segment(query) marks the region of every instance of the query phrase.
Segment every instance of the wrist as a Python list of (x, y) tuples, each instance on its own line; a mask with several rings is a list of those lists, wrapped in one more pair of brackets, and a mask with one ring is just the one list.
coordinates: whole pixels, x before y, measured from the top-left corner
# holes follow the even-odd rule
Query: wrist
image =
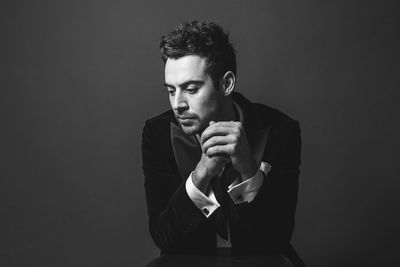
[(204, 193), (206, 193), (207, 190), (209, 185), (209, 179), (207, 179), (207, 177), (203, 175), (196, 169), (192, 172), (191, 178), (192, 176), (192, 182), (195, 187)]
[(244, 181), (252, 177), (257, 174), (258, 169), (256, 164), (254, 164), (256, 163), (252, 164), (252, 166), (248, 168), (241, 172), (240, 171), (242, 181)]

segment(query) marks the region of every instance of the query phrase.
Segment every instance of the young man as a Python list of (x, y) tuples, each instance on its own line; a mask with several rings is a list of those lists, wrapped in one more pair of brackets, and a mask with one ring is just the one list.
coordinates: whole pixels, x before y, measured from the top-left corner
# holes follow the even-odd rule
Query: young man
[(293, 232), (297, 198), (301, 140), (298, 122), (275, 109), (251, 102), (235, 91), (236, 55), (227, 35), (218, 24), (193, 21), (182, 25), (162, 38), (160, 46), (165, 68), (165, 84), (172, 109), (145, 122), (142, 138), (142, 157), (150, 231), (152, 238), (163, 254), (174, 253), (214, 253), (224, 248), (234, 254), (266, 251), (283, 255), (298, 266), (303, 264), (289, 243)]

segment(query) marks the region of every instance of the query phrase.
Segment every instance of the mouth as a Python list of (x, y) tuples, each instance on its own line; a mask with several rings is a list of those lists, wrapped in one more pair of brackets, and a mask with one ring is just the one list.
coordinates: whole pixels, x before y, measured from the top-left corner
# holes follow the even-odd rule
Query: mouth
[(178, 120), (181, 122), (188, 122), (193, 120), (193, 118), (179, 118)]
[(177, 119), (180, 120), (195, 119), (195, 116), (176, 116)]
[(196, 117), (189, 117), (179, 116), (181, 117), (177, 117), (177, 119), (181, 124), (185, 125), (192, 124), (192, 123), (195, 118)]

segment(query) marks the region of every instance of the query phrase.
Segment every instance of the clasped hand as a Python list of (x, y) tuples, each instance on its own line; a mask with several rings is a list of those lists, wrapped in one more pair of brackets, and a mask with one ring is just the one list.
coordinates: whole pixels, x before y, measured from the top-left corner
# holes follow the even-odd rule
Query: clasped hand
[(200, 188), (206, 189), (209, 179), (221, 172), (226, 163), (231, 162), (233, 167), (241, 174), (241, 178), (245, 180), (255, 175), (257, 171), (257, 166), (250, 149), (243, 127), (241, 122), (227, 121), (215, 122), (211, 121), (209, 126), (204, 130), (200, 138), (200, 143), (203, 151), (201, 159), (196, 168), (193, 182)]

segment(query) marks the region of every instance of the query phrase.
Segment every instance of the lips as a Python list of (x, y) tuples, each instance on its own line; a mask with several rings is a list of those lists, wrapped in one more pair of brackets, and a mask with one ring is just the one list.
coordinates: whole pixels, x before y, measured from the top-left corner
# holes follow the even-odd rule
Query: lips
[(195, 117), (182, 116), (178, 116), (180, 117), (177, 117), (177, 119), (180, 123), (182, 125), (189, 125), (193, 124), (193, 119), (194, 121)]
[(193, 119), (191, 118), (180, 118), (178, 119), (181, 124), (186, 125), (191, 124), (193, 123)]
[(182, 116), (177, 116), (175, 117), (179, 120), (189, 120), (197, 118), (194, 116), (186, 116), (188, 115), (184, 116), (180, 115)]

